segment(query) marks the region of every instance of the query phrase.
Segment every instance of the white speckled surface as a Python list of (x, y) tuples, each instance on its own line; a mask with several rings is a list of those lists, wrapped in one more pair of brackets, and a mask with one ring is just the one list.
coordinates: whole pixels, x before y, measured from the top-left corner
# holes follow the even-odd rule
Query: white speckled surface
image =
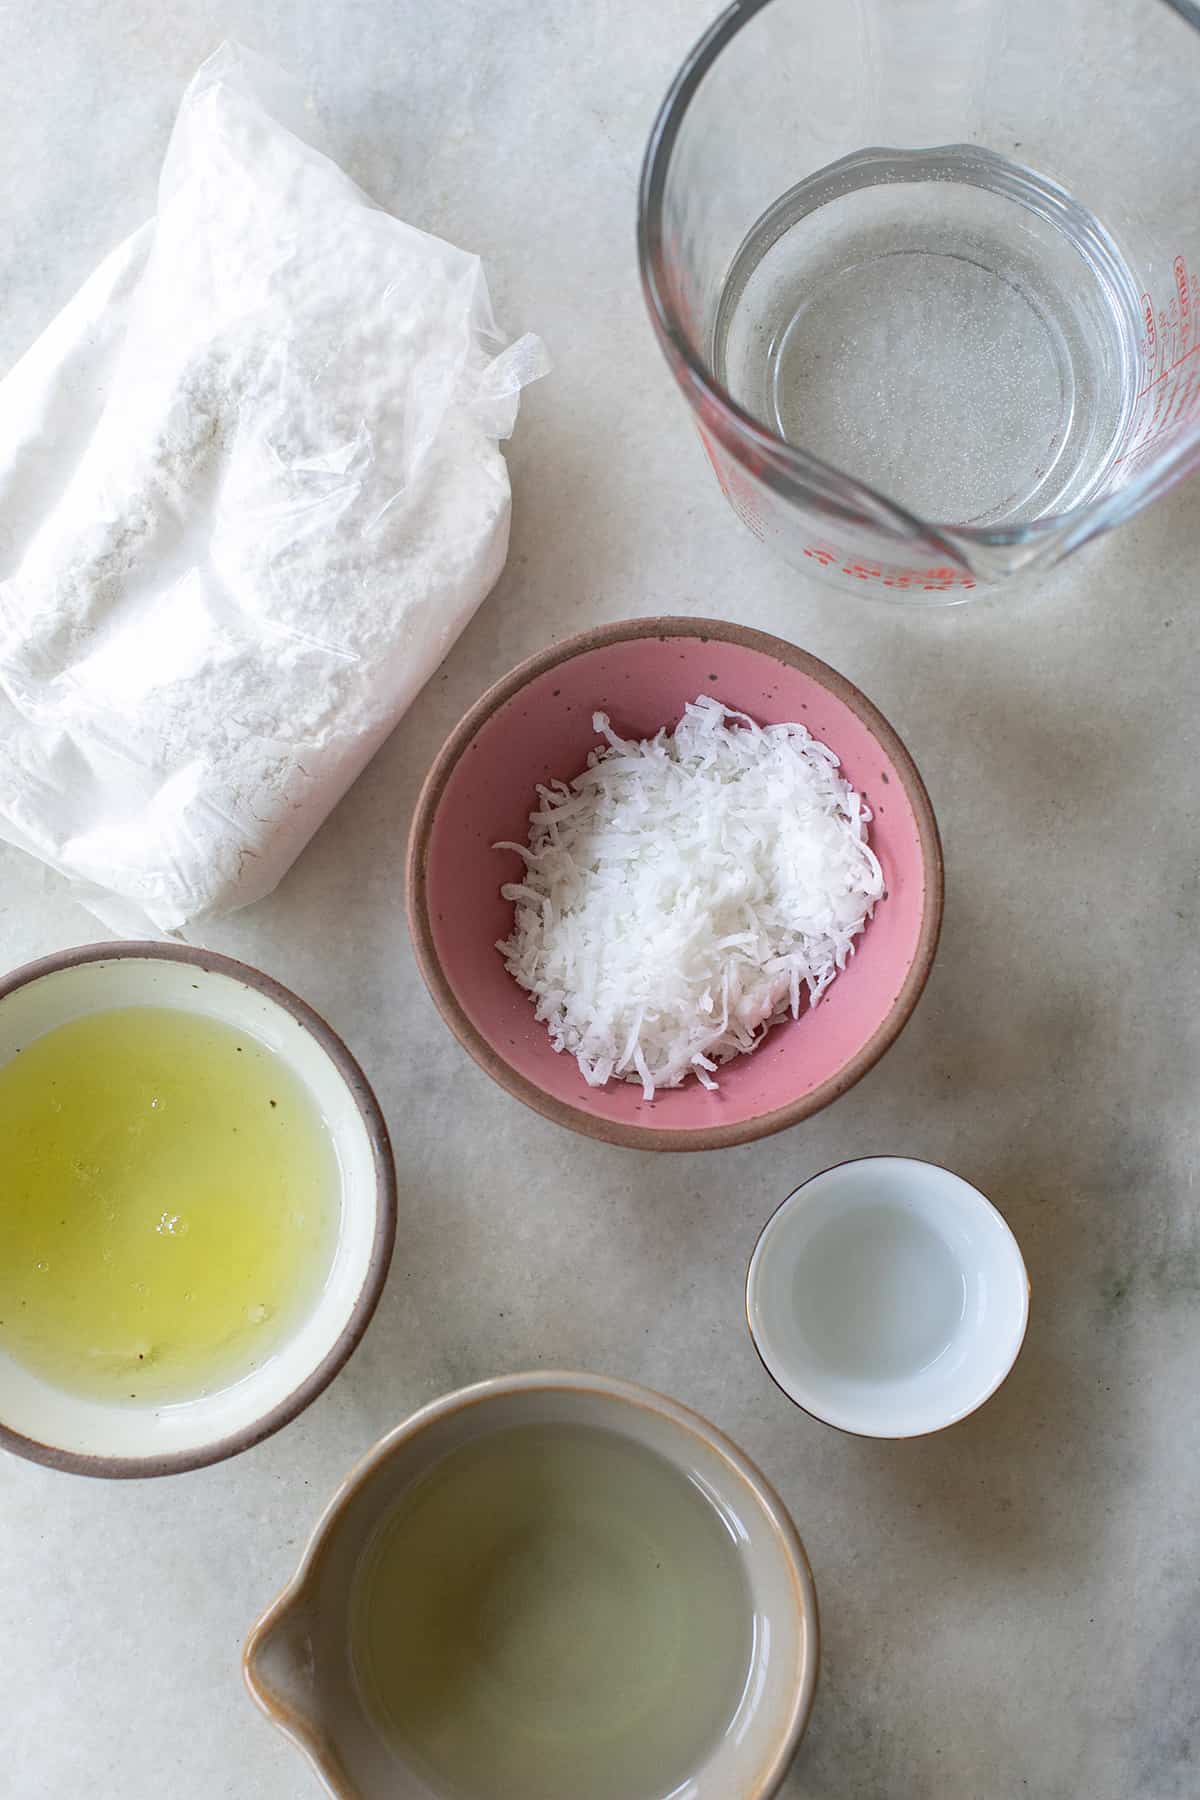
[[(544, 9), (523, 0), (194, 2), (50, 0), (0, 12), (1, 364), (6, 366), (111, 244), (148, 213), (167, 127), (186, 79), (223, 34), (239, 35), (309, 81), (339, 157), (382, 203), (485, 254), (503, 322), (543, 332), (558, 366), (528, 397), (511, 459), (517, 512), (507, 575), (438, 676), (271, 901), (206, 935), (295, 986), (347, 1036), (375, 1081), (395, 1132), (402, 1197), (398, 1252), (379, 1316), (347, 1371), (300, 1422), (235, 1463), (157, 1484), (97, 1485), (0, 1458), (0, 1574), (5, 1712), (0, 1794), (18, 1800), (301, 1800), (316, 1788), (242, 1694), (237, 1657), (246, 1625), (284, 1579), (321, 1504), (354, 1457), (413, 1406), (464, 1380), (544, 1362), (602, 1369), (658, 1385), (714, 1417), (760, 1462), (790, 1503), (813, 1560), (825, 1621), (825, 1668), (812, 1728), (786, 1789), (788, 1800), (1184, 1800), (1200, 1787), (1197, 1512), (1200, 1241), (1193, 1184), (1197, 1111), (1196, 491), (1189, 487), (1027, 592), (952, 613), (912, 616), (838, 596), (772, 562), (723, 507), (644, 318), (633, 259), (634, 185), (646, 128), (673, 66), (711, 12), (709, 0), (658, 0), (653, 32), (634, 0)], [(519, 657), (591, 622), (656, 610), (723, 614), (796, 639), (864, 686), (902, 732), (927, 778), (946, 838), (947, 928), (927, 996), (897, 1049), (852, 1094), (806, 1127), (740, 1152), (658, 1160), (572, 1138), (513, 1104), (470, 1064), (434, 1017), (408, 950), (400, 900), (404, 834), (421, 772), (464, 706)], [(995, 1198), (1020, 1236), (1034, 1284), (1033, 1320), (1023, 1359), (995, 1402), (946, 1437), (894, 1446), (840, 1437), (791, 1410), (760, 1369), (742, 1323), (742, 1275), (759, 1226), (780, 1197), (823, 1164), (873, 1150), (945, 1161)], [(59, 885), (18, 854), (0, 850), (0, 958), (4, 965), (101, 934)]]

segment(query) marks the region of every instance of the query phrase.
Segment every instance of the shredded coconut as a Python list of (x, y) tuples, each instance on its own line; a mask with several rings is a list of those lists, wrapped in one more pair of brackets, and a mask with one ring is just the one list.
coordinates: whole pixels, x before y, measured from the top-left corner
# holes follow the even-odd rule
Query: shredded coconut
[(525, 877), (500, 889), (516, 910), (512, 935), (497, 946), (514, 978), (531, 996), (556, 1050), (572, 1053), (590, 1086), (614, 1077), (641, 1082), (646, 1098), (693, 1075), (711, 1089), (719, 1066), (756, 1047), (773, 1024), (818, 1002), (845, 963), (884, 889), (882, 870), (866, 838), (871, 811), (839, 771), (839, 758), (798, 723), (765, 726), (705, 695), (688, 705), (677, 726), (645, 741), (622, 740), (599, 711), (592, 726), (606, 741), (575, 780), (540, 786), (527, 845), (497, 844), (525, 859)]

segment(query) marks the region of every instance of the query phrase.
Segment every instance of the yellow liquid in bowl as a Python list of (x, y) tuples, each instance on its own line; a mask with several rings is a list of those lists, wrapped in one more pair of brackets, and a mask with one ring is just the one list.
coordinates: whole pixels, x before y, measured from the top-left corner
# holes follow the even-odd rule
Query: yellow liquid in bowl
[(0, 1067), (0, 1348), (59, 1386), (102, 1400), (167, 1403), (192, 1398), (238, 1379), (269, 1357), (312, 1306), (329, 1271), (337, 1236), (340, 1184), (336, 1153), (315, 1103), (299, 1079), (257, 1039), (221, 1021), (169, 1007), (133, 1007), (90, 1014), (45, 1033)]

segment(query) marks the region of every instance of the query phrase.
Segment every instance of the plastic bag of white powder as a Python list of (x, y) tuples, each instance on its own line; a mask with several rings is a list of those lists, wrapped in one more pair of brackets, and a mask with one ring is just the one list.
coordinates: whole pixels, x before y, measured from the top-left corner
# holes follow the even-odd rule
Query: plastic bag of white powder
[(480, 260), (378, 210), (339, 169), (279, 120), (305, 118), (296, 92), (266, 65), (227, 45), (204, 65), (186, 92), (162, 170), (157, 216), (109, 257), (0, 386), (0, 835), (72, 878), (90, 908), (117, 930), (181, 927), (267, 895), (431, 675), (499, 575), (507, 549), (511, 489), (497, 441), (512, 432), (521, 387), (546, 367), (540, 342), (527, 336), (505, 351), (493, 325)]

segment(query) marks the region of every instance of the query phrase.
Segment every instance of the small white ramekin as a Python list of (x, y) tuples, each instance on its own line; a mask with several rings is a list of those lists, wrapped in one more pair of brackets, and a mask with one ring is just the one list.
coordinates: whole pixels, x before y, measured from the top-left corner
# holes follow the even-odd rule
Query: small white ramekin
[[(794, 1403), (824, 1423), (853, 1434), (887, 1438), (917, 1437), (939, 1430), (975, 1412), (1003, 1383), (1021, 1348), (1028, 1321), (1030, 1286), (1019, 1246), (1001, 1214), (976, 1188), (944, 1168), (904, 1157), (870, 1157), (840, 1164), (811, 1177), (781, 1204), (762, 1231), (749, 1265), (746, 1294), (747, 1321), (756, 1348), (769, 1374)], [(923, 1243), (942, 1266), (951, 1258), (961, 1284), (961, 1302), (937, 1352), (919, 1366), (863, 1369), (826, 1353), (811, 1314), (805, 1312), (805, 1259), (820, 1254), (818, 1234), (832, 1226), (843, 1230), (856, 1208), (864, 1212), (864, 1227), (891, 1211), (910, 1232), (918, 1264)], [(821, 1310), (842, 1308), (846, 1320), (870, 1301), (847, 1273), (845, 1294), (823, 1294)], [(921, 1268), (912, 1268), (912, 1307), (922, 1305)]]

